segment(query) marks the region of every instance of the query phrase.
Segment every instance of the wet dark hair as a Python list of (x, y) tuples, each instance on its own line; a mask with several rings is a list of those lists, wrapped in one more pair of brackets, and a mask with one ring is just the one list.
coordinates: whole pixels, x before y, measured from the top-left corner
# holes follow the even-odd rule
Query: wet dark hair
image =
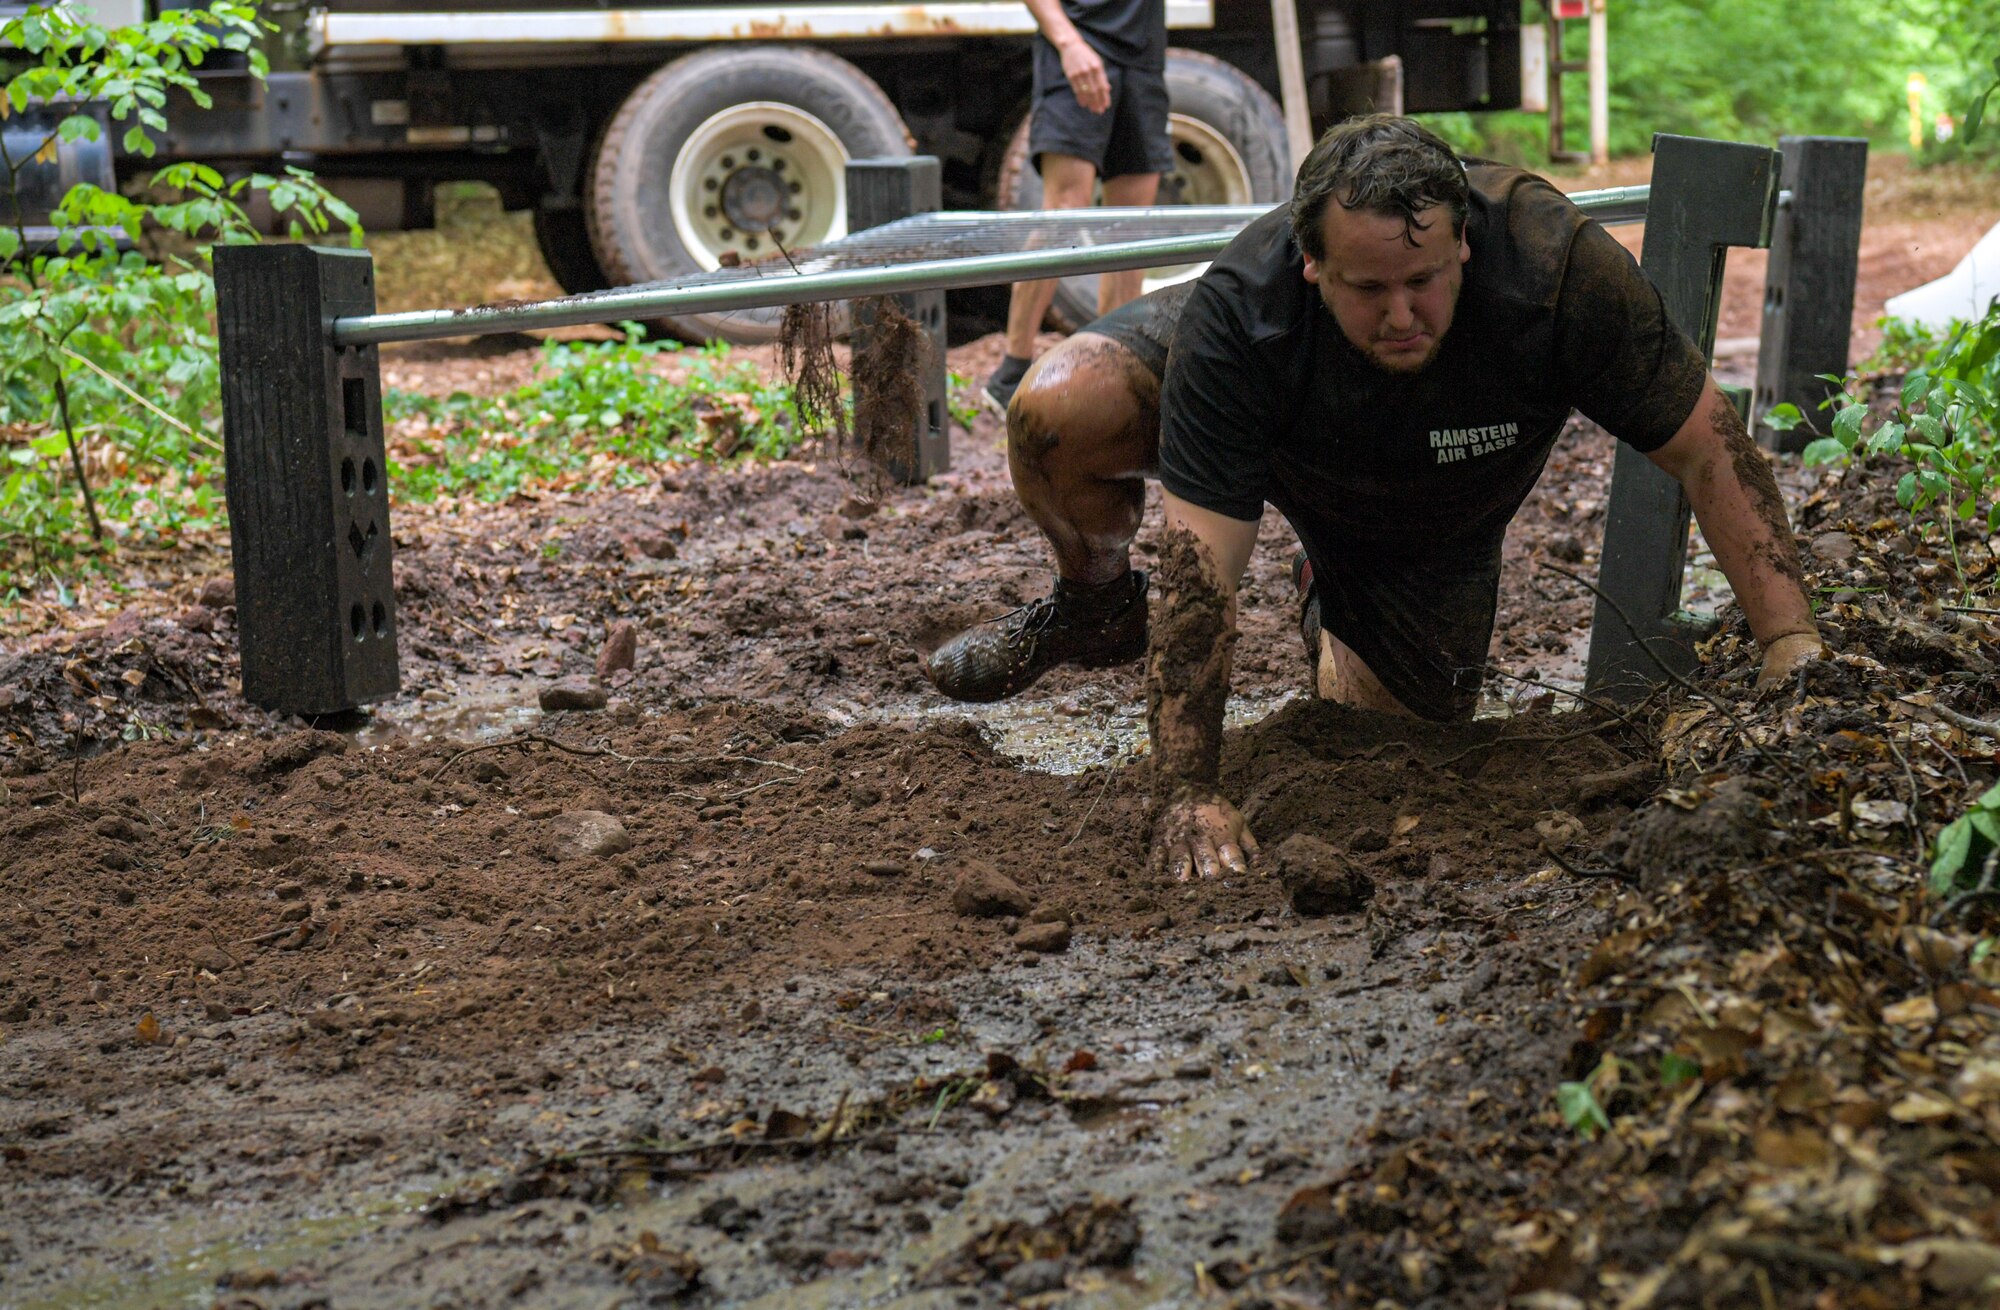
[(1326, 131), (1300, 166), (1289, 215), (1294, 238), (1303, 251), (1316, 260), (1324, 257), (1323, 218), (1329, 198), (1344, 208), (1403, 219), (1406, 242), (1417, 244), (1416, 233), (1428, 229), (1417, 215), (1440, 204), (1450, 212), (1454, 236), (1462, 236), (1469, 207), (1469, 187), (1463, 162), (1442, 139), (1410, 118), (1377, 113), (1346, 121)]

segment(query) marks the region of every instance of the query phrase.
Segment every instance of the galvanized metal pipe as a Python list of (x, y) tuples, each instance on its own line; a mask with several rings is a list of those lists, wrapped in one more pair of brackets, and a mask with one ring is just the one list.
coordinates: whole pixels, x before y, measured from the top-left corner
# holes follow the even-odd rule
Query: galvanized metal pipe
[[(688, 286), (652, 285), (537, 302), (345, 317), (334, 320), (329, 331), (334, 345), (344, 347), (482, 335), (688, 314), (705, 314), (918, 291), (956, 289), (1079, 274), (1162, 267), (1210, 259), (1228, 245), (1240, 229), (1240, 225), (1200, 235), (912, 262), (896, 265), (794, 275), (773, 270), (772, 275)], [(1643, 221), (1649, 188), (1642, 186), (1578, 193), (1571, 199), (1603, 224)], [(1243, 206), (1244, 223), (1269, 211), (1267, 207)]]

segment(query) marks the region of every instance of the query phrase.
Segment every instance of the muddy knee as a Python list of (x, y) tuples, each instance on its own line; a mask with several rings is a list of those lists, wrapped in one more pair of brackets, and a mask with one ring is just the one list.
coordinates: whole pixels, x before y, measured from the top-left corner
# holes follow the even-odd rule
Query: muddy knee
[(1008, 410), (1009, 455), (1018, 486), (1024, 474), (1032, 481), (1059, 482), (1068, 477), (1113, 478), (1141, 476), (1157, 462), (1159, 382), (1130, 349), (1106, 337), (1080, 332), (1044, 355), (1027, 373)]

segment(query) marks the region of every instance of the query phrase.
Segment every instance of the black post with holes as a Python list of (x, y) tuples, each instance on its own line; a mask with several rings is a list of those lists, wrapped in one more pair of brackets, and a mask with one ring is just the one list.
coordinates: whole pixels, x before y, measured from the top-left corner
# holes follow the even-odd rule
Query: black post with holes
[[(857, 231), (942, 208), (941, 163), (935, 156), (850, 160), (845, 172), (849, 230)], [(945, 292), (934, 291), (902, 294), (896, 297), (904, 313), (929, 332), (932, 351), (922, 367), (923, 413), (918, 417), (915, 466), (892, 462), (889, 475), (903, 482), (920, 484), (933, 475), (947, 471), (950, 464), (947, 392)], [(864, 307), (857, 301), (851, 344), (857, 354), (865, 347), (869, 325)]]
[(1781, 137), (1781, 187), (1790, 198), (1780, 209), (1772, 236), (1762, 320), (1754, 405), (1758, 440), (1769, 449), (1791, 453), (1802, 449), (1813, 435), (1803, 427), (1783, 432), (1764, 427), (1761, 418), (1780, 403), (1794, 404), (1820, 429), (1828, 418), (1818, 408), (1836, 388), (1819, 376), (1847, 374), (1862, 222), (1868, 148), (1866, 139), (1816, 136)]
[(303, 715), (335, 714), (393, 694), (399, 689), (388, 494), (377, 348), (332, 346), (328, 329), (335, 318), (374, 312), (373, 261), (365, 251), (272, 245), (216, 247), (215, 259), (227, 488), (245, 699), (272, 710)]
[[(1638, 452), (1621, 444), (1616, 450), (1599, 574), (1585, 684), (1588, 691), (1615, 699), (1634, 699), (1666, 679), (1661, 664), (1683, 674), (1695, 665), (1693, 643), (1713, 630), (1713, 619), (1684, 612), (1680, 603), (1688, 549), (1690, 508), (1679, 484)], [(1732, 246), (1761, 247), (1769, 243), (1779, 179), (1779, 153), (1765, 147), (1660, 134), (1654, 138), (1654, 162), (1641, 257), (1642, 268), (1660, 292), (1669, 318), (1693, 339), (1705, 358), (1713, 351), (1726, 249)]]

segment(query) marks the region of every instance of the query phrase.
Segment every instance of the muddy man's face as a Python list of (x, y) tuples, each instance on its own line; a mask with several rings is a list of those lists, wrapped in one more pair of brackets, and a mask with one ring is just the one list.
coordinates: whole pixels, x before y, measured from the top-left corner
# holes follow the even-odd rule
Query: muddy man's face
[(1349, 341), (1381, 369), (1394, 373), (1418, 373), (1431, 362), (1451, 325), (1470, 249), (1461, 236), (1453, 235), (1450, 210), (1437, 205), (1420, 213), (1414, 227), (1400, 217), (1345, 209), (1337, 201), (1326, 204), (1322, 228), (1324, 259), (1305, 258), (1304, 276), (1313, 283)]

